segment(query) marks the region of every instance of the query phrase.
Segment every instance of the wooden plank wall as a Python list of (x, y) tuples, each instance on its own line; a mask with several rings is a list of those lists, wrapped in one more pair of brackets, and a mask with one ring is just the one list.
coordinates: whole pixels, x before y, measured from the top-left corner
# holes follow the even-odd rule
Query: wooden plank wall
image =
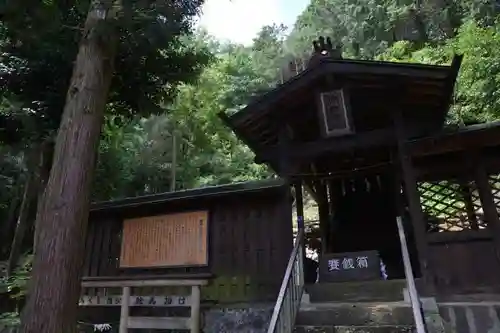
[(494, 243), (491, 238), (489, 238), (464, 241), (451, 241), (444, 243), (434, 243), (430, 244), (430, 250), (432, 254), (430, 262), (436, 277), (436, 282), (439, 292), (445, 294), (476, 292), (490, 288), (496, 289), (500, 284), (500, 263), (496, 255)]
[[(432, 184), (445, 184), (456, 189), (460, 185), (468, 189), (469, 194), (468, 203), (466, 198), (450, 191), (437, 190), (437, 196), (442, 203), (436, 208), (439, 219), (433, 216), (434, 221), (428, 218), (427, 241), (432, 255), (429, 259), (437, 289), (441, 294), (470, 293), (485, 291), (489, 292), (500, 291), (500, 256), (499, 236), (495, 231), (499, 225), (500, 200), (496, 200), (495, 186), (500, 186), (488, 181), (491, 175), (498, 174), (499, 170), (493, 167), (481, 156), (473, 158), (465, 153), (459, 158), (464, 162), (458, 164), (451, 158), (448, 163), (441, 163), (435, 169), (436, 173), (432, 173), (433, 164), (425, 165), (426, 175), (431, 181), (420, 186)], [(424, 211), (431, 200), (421, 192), (421, 203)], [(471, 160), (476, 163), (465, 163)], [(462, 201), (457, 204), (452, 201)], [(449, 173), (445, 171), (449, 166)]]
[[(97, 216), (90, 219), (86, 243), (87, 248), (83, 275), (94, 277), (104, 276), (206, 273), (214, 274), (213, 283), (202, 290), (202, 298), (217, 301), (237, 301), (275, 299), (280, 285), (293, 244), (291, 213), (291, 204), (288, 200), (284, 190), (241, 195), (227, 196), (208, 200), (202, 199), (164, 204), (159, 207), (145, 209), (145, 212), (159, 214), (176, 213), (184, 211), (209, 210), (208, 234), (209, 264), (205, 267), (186, 267), (151, 269), (119, 269), (119, 262), (121, 243), (122, 220), (133, 216), (124, 216), (124, 212)], [(145, 216), (142, 212), (134, 217)]]

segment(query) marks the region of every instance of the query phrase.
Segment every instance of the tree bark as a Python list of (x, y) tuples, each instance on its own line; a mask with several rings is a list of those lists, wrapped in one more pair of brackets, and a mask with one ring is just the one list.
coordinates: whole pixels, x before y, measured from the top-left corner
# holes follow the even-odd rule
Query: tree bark
[(71, 81), (67, 95), (61, 123), (57, 136), (54, 153), (53, 164), (42, 202), (37, 213), (38, 239), (33, 265), (33, 275), (28, 294), (28, 300), (22, 315), (20, 333), (76, 333), (76, 325), (82, 263), (84, 252), (84, 240), (86, 232), (92, 180), (104, 110), (112, 76), (117, 38), (114, 21), (116, 8), (111, 0), (91, 1)]
[[(45, 191), (46, 185), (48, 181), (50, 174), (52, 163), (54, 151), (54, 143), (52, 138), (48, 138), (43, 141), (41, 146), (40, 153), (41, 155), (39, 163), (38, 180), (38, 190), (37, 207), (37, 211), (39, 211), (43, 202), (43, 198)], [(37, 222), (35, 219), (34, 228), (33, 245), (33, 249), (36, 249), (39, 233), (39, 227)]]

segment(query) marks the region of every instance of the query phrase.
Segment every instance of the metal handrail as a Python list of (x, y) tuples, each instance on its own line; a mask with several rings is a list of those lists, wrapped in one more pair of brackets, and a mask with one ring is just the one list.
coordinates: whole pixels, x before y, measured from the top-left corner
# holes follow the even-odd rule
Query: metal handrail
[(268, 329), (266, 333), (292, 333), (296, 315), (300, 306), (304, 285), (303, 257), (304, 255), (304, 229), (300, 227), (298, 233), (284, 276)]
[(407, 245), (406, 238), (401, 216), (396, 217), (397, 223), (404, 266), (407, 285), (408, 290), (414, 318), (417, 331), (417, 333), (427, 333), (427, 328), (423, 316), (422, 306), (417, 290), (411, 264)]

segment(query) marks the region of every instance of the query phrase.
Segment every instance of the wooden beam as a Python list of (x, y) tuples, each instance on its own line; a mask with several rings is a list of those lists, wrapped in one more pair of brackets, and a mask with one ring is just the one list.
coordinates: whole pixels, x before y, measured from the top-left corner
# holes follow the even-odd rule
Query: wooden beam
[(191, 324), (190, 322), (190, 318), (178, 317), (128, 317), (128, 328), (132, 329), (151, 330), (162, 330), (166, 329), (171, 330), (185, 330), (190, 329)]
[[(500, 146), (500, 126), (491, 126), (489, 127), (473, 129), (442, 134), (435, 136), (427, 137), (411, 140), (405, 140), (405, 144), (411, 157), (423, 157), (435, 155), (441, 155), (466, 150), (470, 150), (479, 148)], [(382, 129), (338, 138), (330, 138), (307, 143), (302, 143), (295, 146), (290, 154), (290, 158), (294, 160), (306, 160), (325, 153), (338, 153), (355, 149), (378, 147), (388, 146), (389, 147), (396, 145), (396, 139), (393, 133), (386, 129)], [(255, 163), (264, 163), (272, 162), (277, 156), (278, 147), (274, 146), (263, 150), (255, 159)]]
[[(293, 160), (304, 160), (313, 158), (324, 153), (341, 152), (363, 148), (367, 149), (376, 146), (395, 145), (395, 137), (392, 129), (382, 129), (366, 132), (356, 133), (352, 135), (348, 135), (343, 137), (330, 138), (307, 143), (303, 143), (298, 145), (293, 146), (293, 148), (290, 152), (290, 158)], [(279, 147), (274, 146), (263, 151), (256, 160), (257, 163), (269, 162), (275, 160), (278, 155)]]
[(414, 231), (414, 234), (421, 271), (426, 285), (432, 293), (434, 290), (434, 276), (429, 264), (429, 246), (426, 237), (426, 233), (425, 220), (421, 205), (420, 196), (417, 186), (417, 179), (414, 168), (412, 164), (410, 156), (405, 145), (406, 139), (405, 128), (401, 112), (397, 112), (394, 117), (395, 129), (398, 147), (397, 153), (405, 191), (409, 207), (410, 216)]
[(488, 175), (485, 168), (482, 164), (481, 157), (476, 158), (477, 163), (476, 174), (476, 181), (477, 189), (479, 194), (482, 207), (487, 221), (487, 225), (488, 229), (492, 231), (496, 254), (497, 254), (497, 258), (500, 258), (500, 220), (498, 215), (497, 208), (495, 203), (495, 199), (492, 192), (492, 188), (490, 184)]
[(500, 146), (500, 127), (496, 128), (466, 132), (459, 132), (442, 135), (435, 137), (428, 137), (412, 141), (408, 143), (409, 149), (412, 156), (422, 156), (443, 154), (463, 150), (470, 150), (476, 148)]
[(124, 281), (147, 280), (191, 280), (189, 281), (198, 280), (208, 280), (213, 278), (215, 276), (211, 273), (185, 273), (183, 274), (163, 274), (155, 275), (149, 274), (131, 275), (109, 276), (88, 276), (82, 277), (82, 282), (99, 281)]
[(124, 286), (122, 289), (122, 302), (121, 307), (119, 329), (119, 333), (127, 333), (128, 329), (129, 315), (129, 304), (131, 292), (131, 288), (128, 286)]
[(455, 55), (452, 60), (451, 69), (447, 78), (444, 90), (445, 93), (442, 95), (441, 108), (446, 111), (441, 114), (442, 117), (441, 120), (443, 124), (446, 120), (446, 117), (448, 113), (450, 104), (453, 102), (453, 98), (454, 90), (455, 85), (462, 62), (463, 58), (463, 55)]
[(328, 223), (329, 213), (327, 191), (326, 185), (324, 182), (320, 181), (318, 185), (318, 195), (320, 200), (317, 201), (320, 224), (321, 244), (321, 254), (327, 253), (327, 249), (328, 249), (327, 245), (329, 234), (329, 227)]
[(191, 287), (191, 301), (192, 299), (191, 306), (190, 329), (190, 333), (199, 333), (200, 329), (200, 305), (201, 299), (200, 286), (196, 285)]
[(95, 288), (128, 287), (153, 287), (176, 286), (201, 286), (209, 284), (207, 280), (120, 280), (118, 276), (115, 281), (83, 281), (81, 285), (84, 288), (89, 288), (87, 287)]
[[(140, 295), (135, 296), (130, 296), (129, 303), (130, 307), (187, 307), (191, 307), (191, 296), (165, 295)], [(99, 295), (82, 295), (79, 302), (79, 306), (92, 307), (120, 307), (123, 301), (123, 297), (119, 295), (111, 295), (107, 296)]]
[(296, 202), (297, 223), (299, 229), (304, 227), (304, 207), (303, 203), (302, 186), (302, 182), (299, 180), (294, 183)]
[(486, 169), (487, 173), (498, 173), (500, 170), (500, 159), (497, 152), (487, 153), (483, 150), (474, 150), (473, 154), (469, 151), (460, 151), (453, 154), (449, 154), (433, 157), (429, 157), (419, 160), (414, 159), (416, 168), (416, 174), (419, 181), (436, 181), (450, 179), (474, 180), (476, 176), (474, 171), (479, 157), (482, 160), (481, 165)]
[(258, 151), (258, 144), (249, 140), (246, 135), (240, 131), (238, 127), (234, 125), (230, 117), (223, 111), (218, 113), (218, 116), (226, 126), (230, 128), (234, 133), (237, 137), (239, 139), (245, 144), (254, 152)]
[(458, 232), (441, 232), (429, 233), (427, 236), (427, 241), (431, 244), (437, 244), (444, 243), (442, 244), (451, 243), (463, 242), (480, 241), (491, 241), (493, 237), (493, 233), (489, 230), (484, 229), (482, 230), (465, 230)]
[(386, 162), (377, 164), (377, 165), (365, 167), (348, 169), (349, 168), (337, 169), (331, 169), (327, 172), (315, 174), (297, 175), (291, 175), (292, 179), (301, 179), (305, 181), (312, 181), (322, 179), (331, 179), (329, 180), (339, 179), (350, 178), (354, 176), (359, 177), (385, 171), (390, 167), (392, 163), (390, 160)]

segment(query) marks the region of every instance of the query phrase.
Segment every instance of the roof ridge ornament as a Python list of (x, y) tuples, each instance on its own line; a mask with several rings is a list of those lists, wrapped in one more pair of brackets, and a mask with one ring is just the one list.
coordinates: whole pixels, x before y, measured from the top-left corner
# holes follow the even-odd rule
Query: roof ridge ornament
[(313, 48), (313, 52), (308, 64), (308, 67), (314, 65), (318, 63), (323, 59), (328, 59), (339, 60), (343, 59), (342, 56), (342, 46), (337, 44), (334, 48), (331, 38), (329, 37), (326, 38), (321, 36), (317, 39), (312, 42)]

